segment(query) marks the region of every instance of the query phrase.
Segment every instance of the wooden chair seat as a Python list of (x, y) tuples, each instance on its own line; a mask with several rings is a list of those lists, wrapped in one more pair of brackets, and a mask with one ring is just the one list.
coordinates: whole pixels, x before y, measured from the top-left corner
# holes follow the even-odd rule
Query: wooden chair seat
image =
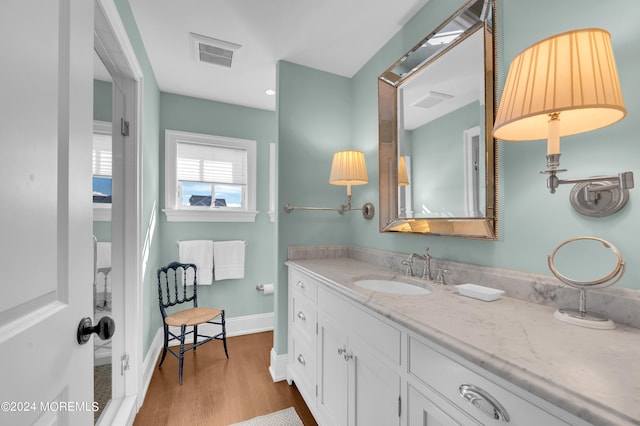
[(191, 326), (200, 325), (212, 320), (222, 314), (222, 310), (203, 307), (196, 307), (194, 308), (187, 309), (168, 315), (165, 319), (165, 323), (170, 326), (179, 327), (182, 325)]

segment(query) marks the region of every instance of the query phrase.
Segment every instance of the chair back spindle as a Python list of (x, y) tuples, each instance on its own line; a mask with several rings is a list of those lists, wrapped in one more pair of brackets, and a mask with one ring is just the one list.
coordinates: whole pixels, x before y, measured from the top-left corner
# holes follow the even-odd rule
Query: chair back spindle
[(168, 265), (157, 270), (159, 301), (160, 309), (164, 318), (166, 315), (166, 309), (180, 304), (193, 301), (193, 306), (197, 308), (197, 266), (194, 264), (190, 264), (173, 262)]

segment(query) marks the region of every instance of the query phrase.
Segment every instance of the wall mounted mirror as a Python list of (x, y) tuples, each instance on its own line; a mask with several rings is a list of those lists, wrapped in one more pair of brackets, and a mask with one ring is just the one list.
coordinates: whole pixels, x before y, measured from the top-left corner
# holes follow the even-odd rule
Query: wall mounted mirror
[(417, 45), (379, 76), (379, 164), (380, 232), (401, 232), (492, 240), (497, 238), (497, 145), (492, 136), (495, 107), (495, 0), (470, 0)]

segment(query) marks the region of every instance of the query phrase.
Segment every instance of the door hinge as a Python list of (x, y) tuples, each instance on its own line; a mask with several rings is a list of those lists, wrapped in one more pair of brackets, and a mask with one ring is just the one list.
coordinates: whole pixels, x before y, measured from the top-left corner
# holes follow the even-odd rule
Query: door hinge
[(121, 134), (124, 136), (129, 136), (129, 121), (128, 121), (123, 118), (121, 118)]
[(129, 361), (129, 355), (127, 354), (125, 354), (121, 356), (121, 375), (124, 375), (125, 371), (130, 369)]
[(401, 396), (399, 396), (398, 399), (398, 417), (401, 417)]
[(315, 389), (316, 397), (318, 396), (318, 385), (315, 385)]
[(318, 333), (318, 322), (316, 322), (316, 328), (315, 326), (316, 330), (316, 336)]

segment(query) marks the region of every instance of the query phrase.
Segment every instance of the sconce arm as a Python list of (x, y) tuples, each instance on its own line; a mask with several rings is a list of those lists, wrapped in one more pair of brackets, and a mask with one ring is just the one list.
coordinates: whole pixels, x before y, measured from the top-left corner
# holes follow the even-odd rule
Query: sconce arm
[(600, 185), (596, 187), (590, 187), (588, 191), (598, 192), (617, 188), (626, 189), (630, 189), (634, 187), (634, 183), (633, 172), (628, 171), (626, 172), (622, 172), (617, 175), (604, 176), (584, 178), (560, 179), (556, 182), (559, 184), (572, 184), (581, 183), (604, 182), (608, 181), (611, 183), (604, 185)]
[[(554, 194), (559, 185), (585, 183), (589, 184), (586, 188), (587, 193), (595, 193), (604, 191), (608, 191), (616, 189), (630, 189), (634, 187), (633, 176), (633, 172), (623, 172), (616, 175), (591, 177), (585, 178), (563, 179), (558, 179), (556, 173), (563, 171), (558, 169), (548, 169), (539, 173), (548, 173), (547, 186), (552, 194)], [(596, 182), (607, 182), (606, 184), (594, 186), (590, 184)]]
[(284, 210), (286, 213), (290, 213), (294, 210), (304, 210), (327, 211), (335, 211), (342, 215), (347, 212), (357, 210), (361, 211), (364, 218), (368, 220), (372, 219), (375, 213), (375, 209), (372, 203), (368, 202), (364, 204), (361, 208), (351, 208), (351, 196), (348, 196), (347, 203), (341, 205), (336, 208), (320, 207), (314, 207), (296, 206), (289, 203), (284, 205)]
[(345, 205), (341, 205), (336, 208), (318, 207), (296, 206), (292, 204), (285, 204), (284, 209), (286, 213), (290, 213), (294, 210), (301, 210), (324, 211), (336, 211), (340, 214), (344, 214), (347, 210)]

